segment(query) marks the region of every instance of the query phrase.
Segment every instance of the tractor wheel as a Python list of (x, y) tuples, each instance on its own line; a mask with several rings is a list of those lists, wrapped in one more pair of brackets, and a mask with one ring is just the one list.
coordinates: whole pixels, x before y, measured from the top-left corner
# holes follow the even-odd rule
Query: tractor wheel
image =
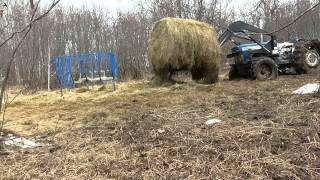
[(236, 67), (237, 66), (231, 66), (231, 68), (229, 72), (229, 80), (234, 80), (239, 78), (240, 76), (240, 75)]
[(319, 53), (315, 50), (309, 50), (306, 54), (305, 61), (306, 65), (311, 68), (315, 68), (319, 66), (320, 62), (320, 57)]
[(276, 64), (271, 58), (264, 57), (257, 59), (257, 60), (253, 66), (253, 78), (261, 81), (272, 80), (276, 79), (278, 76), (278, 68)]
[(320, 65), (320, 57), (319, 53), (315, 50), (310, 50), (306, 52), (305, 52), (303, 57), (297, 61), (296, 61), (295, 65), (296, 73), (299, 74), (304, 74), (317, 73), (319, 69)]

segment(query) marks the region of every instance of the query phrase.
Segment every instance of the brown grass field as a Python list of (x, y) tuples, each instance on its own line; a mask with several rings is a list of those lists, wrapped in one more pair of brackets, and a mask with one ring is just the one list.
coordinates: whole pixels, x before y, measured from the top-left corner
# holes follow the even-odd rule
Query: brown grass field
[[(214, 85), (203, 85), (190, 82), (162, 87), (153, 87), (149, 81), (140, 81), (119, 84), (119, 90), (113, 93), (109, 87), (87, 91), (83, 89), (66, 92), (64, 98), (61, 98), (58, 91), (49, 93), (42, 92), (31, 96), (21, 96), (7, 108), (5, 131), (25, 137), (38, 137), (54, 146), (32, 149), (21, 149), (13, 147), (6, 147), (0, 151), (0, 179), (149, 179), (320, 179), (320, 97), (313, 95), (292, 95), (292, 91), (310, 82), (316, 82), (318, 78), (311, 74), (303, 76), (281, 76), (278, 80), (263, 82), (247, 80), (231, 81), (223, 80)], [(222, 119), (222, 123), (209, 127), (203, 123), (212, 118)]]

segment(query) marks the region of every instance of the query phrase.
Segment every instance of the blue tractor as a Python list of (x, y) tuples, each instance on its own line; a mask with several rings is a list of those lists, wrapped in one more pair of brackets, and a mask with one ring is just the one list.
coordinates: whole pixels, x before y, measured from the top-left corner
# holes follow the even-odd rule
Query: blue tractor
[(219, 38), (220, 46), (224, 46), (228, 41), (232, 41), (236, 45), (231, 49), (231, 53), (227, 55), (227, 58), (233, 58), (233, 62), (231, 64), (231, 69), (229, 75), (229, 79), (234, 79), (240, 77), (249, 77), (255, 79), (264, 81), (267, 80), (272, 80), (277, 78), (279, 73), (296, 73), (298, 74), (307, 73), (310, 69), (319, 67), (320, 61), (320, 41), (318, 40), (308, 41), (298, 40), (291, 42), (285, 42), (279, 43), (274, 35), (270, 34), (263, 30), (248, 24), (241, 21), (238, 21), (230, 25)]

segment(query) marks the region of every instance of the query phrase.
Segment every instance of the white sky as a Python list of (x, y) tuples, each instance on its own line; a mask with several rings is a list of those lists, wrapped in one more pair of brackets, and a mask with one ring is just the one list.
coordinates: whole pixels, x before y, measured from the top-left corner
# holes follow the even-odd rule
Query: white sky
[[(60, 6), (65, 7), (73, 6), (77, 8), (81, 8), (84, 6), (89, 9), (96, 8), (100, 8), (109, 12), (114, 16), (116, 16), (118, 11), (125, 12), (134, 11), (140, 1), (141, 0), (61, 0), (60, 2)], [(226, 0), (221, 2), (223, 2), (223, 7), (229, 9), (234, 9), (237, 13), (241, 10), (250, 10), (248, 6), (248, 4), (253, 5), (252, 3), (257, 1), (259, 0)], [(42, 0), (42, 3), (47, 4), (51, 4), (52, 0)], [(236, 18), (239, 19), (243, 19), (240, 17)]]
[[(64, 7), (68, 7), (68, 6), (72, 5), (76, 7), (81, 8), (82, 6), (86, 6), (89, 8), (93, 8), (98, 7), (107, 9), (112, 12), (123, 11), (121, 12), (126, 12), (134, 9), (139, 1), (140, 0), (61, 0), (60, 5)], [(244, 2), (251, 1), (249, 0), (230, 0), (232, 1), (231, 5), (232, 7), (237, 9), (240, 6), (244, 4)], [(41, 0), (48, 3), (52, 2), (52, 0)]]
[[(76, 6), (74, 7), (80, 8), (84, 6), (88, 7), (89, 9), (94, 8), (101, 7), (99, 8), (105, 9), (113, 13), (114, 14), (119, 11), (126, 12), (133, 10), (135, 8), (138, 1), (139, 0), (61, 0), (60, 5), (63, 7), (67, 7), (71, 5)], [(52, 2), (52, 0), (43, 0), (48, 3)]]
[[(80, 8), (84, 6), (88, 7), (89, 9), (94, 8), (101, 7), (99, 8), (105, 9), (109, 11), (113, 14), (115, 15), (118, 11), (125, 12), (131, 11), (135, 9), (137, 4), (140, 0), (61, 0), (60, 5), (64, 7), (67, 7), (71, 5)], [(236, 10), (238, 13), (240, 9), (249, 11), (250, 6), (252, 6), (254, 2), (256, 2), (259, 0), (225, 0), (223, 4), (228, 8)], [(48, 4), (54, 0), (42, 0), (44, 4), (45, 3), (49, 3)], [(281, 0), (284, 1), (289, 1), (287, 0)]]

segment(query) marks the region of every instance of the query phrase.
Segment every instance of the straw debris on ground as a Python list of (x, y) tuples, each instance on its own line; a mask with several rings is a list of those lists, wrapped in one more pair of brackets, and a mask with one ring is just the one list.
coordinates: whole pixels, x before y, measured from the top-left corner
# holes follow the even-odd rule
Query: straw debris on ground
[[(80, 94), (75, 91), (67, 92), (62, 100), (58, 92), (41, 93), (37, 95), (20, 97), (8, 108), (6, 130), (25, 137), (41, 136), (56, 147), (22, 150), (7, 146), (4, 153), (0, 153), (0, 179), (156, 179), (320, 179), (320, 98), (312, 95), (292, 95), (293, 91), (309, 82), (316, 82), (316, 77), (307, 76), (282, 76), (279, 80), (263, 82), (246, 80), (236, 81), (222, 81), (213, 85), (203, 85), (190, 82), (164, 87), (155, 87), (149, 82), (140, 81), (120, 84), (116, 92), (105, 92), (97, 88)], [(206, 121), (214, 118), (221, 119), (221, 123), (209, 127), (205, 125)]]
[(213, 83), (217, 81), (219, 72), (221, 54), (221, 50), (217, 38), (217, 34), (214, 28), (208, 24), (189, 19), (169, 18), (164, 18), (156, 23), (154, 26), (149, 44), (148, 54), (154, 68), (155, 75), (156, 75), (155, 79), (158, 83), (171, 80), (171, 76), (177, 71), (182, 70), (187, 70), (191, 71), (193, 79), (198, 81), (202, 79), (204, 83)]

